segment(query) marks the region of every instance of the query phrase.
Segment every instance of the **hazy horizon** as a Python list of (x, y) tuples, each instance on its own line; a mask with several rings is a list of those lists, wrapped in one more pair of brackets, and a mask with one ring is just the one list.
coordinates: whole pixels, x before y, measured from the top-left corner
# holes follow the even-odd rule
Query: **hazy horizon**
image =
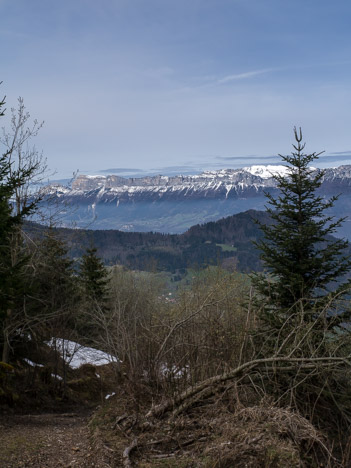
[[(79, 175), (90, 175), (101, 176), (116, 175), (127, 178), (139, 178), (147, 176), (161, 175), (165, 176), (188, 175), (194, 175), (206, 171), (226, 169), (240, 169), (246, 167), (260, 165), (284, 165), (278, 155), (266, 158), (257, 158), (253, 157), (247, 158), (235, 158), (236, 162), (231, 164), (209, 165), (203, 167), (179, 166), (175, 166), (145, 169), (135, 168), (112, 168), (100, 170), (80, 170), (73, 174), (68, 174), (62, 177), (58, 174), (54, 175), (49, 179), (52, 181), (67, 181)], [(338, 167), (344, 165), (351, 164), (351, 153), (349, 156), (327, 155), (320, 157), (314, 162), (313, 167), (322, 168)]]

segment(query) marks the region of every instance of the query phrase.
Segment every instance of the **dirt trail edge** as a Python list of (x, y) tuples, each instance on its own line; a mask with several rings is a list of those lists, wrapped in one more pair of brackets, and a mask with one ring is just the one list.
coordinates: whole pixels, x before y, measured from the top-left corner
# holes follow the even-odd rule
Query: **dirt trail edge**
[(63, 413), (59, 414), (44, 414), (0, 416), (0, 468), (38, 467), (42, 468), (49, 467), (92, 467), (103, 468), (113, 466), (110, 462), (108, 454), (105, 456), (104, 450), (108, 451), (108, 447), (102, 448), (97, 446), (93, 441), (88, 427), (89, 415), (76, 413)]

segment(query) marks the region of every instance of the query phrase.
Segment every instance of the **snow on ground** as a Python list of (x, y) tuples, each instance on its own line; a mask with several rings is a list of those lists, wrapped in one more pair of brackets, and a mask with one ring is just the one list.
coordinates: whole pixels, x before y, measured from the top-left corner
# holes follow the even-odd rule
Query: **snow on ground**
[(160, 369), (161, 374), (165, 376), (165, 377), (182, 378), (187, 375), (189, 370), (189, 366), (187, 365), (181, 368), (175, 365), (169, 366), (165, 364), (161, 364)]
[(22, 359), (28, 364), (33, 367), (45, 367), (41, 364), (35, 363), (32, 361), (26, 358)]
[(57, 350), (65, 360), (70, 367), (75, 369), (78, 368), (84, 364), (90, 364), (98, 366), (108, 364), (112, 362), (119, 362), (118, 358), (95, 348), (85, 347), (73, 341), (68, 340), (64, 340), (60, 338), (50, 338), (52, 339), (45, 343), (52, 348)]
[(58, 380), (62, 381), (63, 379), (60, 375), (56, 374), (51, 374), (52, 377), (57, 379)]

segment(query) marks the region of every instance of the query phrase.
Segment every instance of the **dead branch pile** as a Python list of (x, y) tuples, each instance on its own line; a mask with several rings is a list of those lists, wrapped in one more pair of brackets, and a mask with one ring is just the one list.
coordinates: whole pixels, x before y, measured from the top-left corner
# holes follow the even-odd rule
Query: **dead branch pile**
[(209, 468), (222, 468), (236, 466), (255, 468), (265, 466), (301, 468), (313, 466), (317, 459), (326, 467), (339, 466), (326, 446), (325, 438), (310, 422), (289, 408), (279, 408), (262, 400), (260, 405), (244, 407), (235, 399), (234, 392), (229, 390), (225, 399), (217, 395), (202, 402), (202, 406), (193, 409), (175, 418), (171, 415), (167, 418), (156, 421), (148, 426), (144, 425), (135, 426), (129, 436), (130, 444), (125, 447), (123, 454), (123, 467), (138, 466), (139, 461), (147, 461), (156, 468), (161, 460), (172, 460), (176, 463), (168, 466), (178, 466), (186, 460), (188, 464), (192, 462), (198, 467)]
[(318, 452), (319, 459), (324, 458), (326, 467), (334, 460), (326, 446), (322, 435), (306, 419), (289, 409), (263, 405), (244, 408), (222, 421), (222, 428), (220, 437), (206, 447), (205, 453), (210, 455), (210, 461), (207, 466), (217, 467), (242, 466), (249, 467), (270, 466), (281, 467), (285, 466), (296, 467), (312, 466), (311, 462)]

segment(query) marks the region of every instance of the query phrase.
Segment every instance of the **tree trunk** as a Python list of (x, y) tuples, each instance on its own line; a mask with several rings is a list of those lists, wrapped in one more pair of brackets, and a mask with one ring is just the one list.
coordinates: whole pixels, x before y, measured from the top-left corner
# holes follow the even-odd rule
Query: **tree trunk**
[(7, 363), (8, 363), (9, 359), (9, 351), (10, 353), (9, 340), (8, 331), (6, 326), (6, 322), (5, 320), (5, 325), (3, 331), (3, 343), (2, 358), (2, 362)]
[(8, 326), (10, 322), (10, 318), (12, 314), (12, 309), (7, 309), (6, 318), (4, 321), (3, 326), (3, 343), (2, 358), (2, 362), (7, 363), (8, 363), (9, 359), (10, 351), (10, 338), (9, 333)]

